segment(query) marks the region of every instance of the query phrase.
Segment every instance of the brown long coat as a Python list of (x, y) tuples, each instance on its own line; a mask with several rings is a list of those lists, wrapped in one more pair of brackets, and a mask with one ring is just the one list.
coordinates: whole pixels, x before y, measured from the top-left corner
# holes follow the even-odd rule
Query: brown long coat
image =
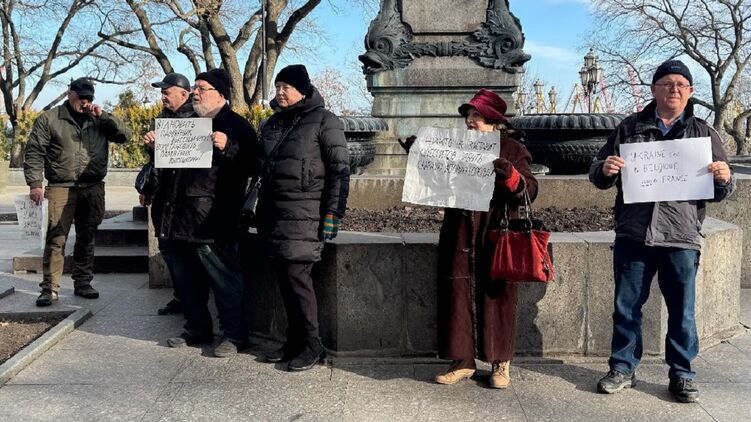
[[(514, 210), (524, 203), (523, 192), (513, 193), (507, 191), (501, 180), (497, 179), (490, 212), (480, 212), (446, 208), (439, 241), (438, 298), (438, 325), (439, 357), (446, 359), (457, 360), (475, 357), (488, 362), (510, 360), (514, 354), (517, 298), (515, 284), (489, 280), (489, 273), (492, 244), (485, 239), (491, 218), (499, 218), (505, 205)], [(530, 170), (531, 156), (523, 145), (509, 136), (504, 136), (501, 142), (501, 157), (510, 161), (526, 181), (526, 188), (531, 201), (537, 195), (537, 182)]]

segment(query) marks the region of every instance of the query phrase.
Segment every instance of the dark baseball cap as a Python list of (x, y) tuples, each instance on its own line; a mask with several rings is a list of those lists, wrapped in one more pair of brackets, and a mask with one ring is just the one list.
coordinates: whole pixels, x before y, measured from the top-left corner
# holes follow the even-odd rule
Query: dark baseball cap
[(156, 88), (164, 89), (169, 87), (174, 86), (184, 89), (187, 91), (191, 91), (190, 81), (183, 75), (179, 73), (169, 73), (164, 77), (162, 81), (152, 83), (151, 85)]
[(80, 97), (94, 97), (95, 89), (93, 84), (89, 78), (83, 77), (75, 80), (70, 83), (69, 89), (75, 92)]

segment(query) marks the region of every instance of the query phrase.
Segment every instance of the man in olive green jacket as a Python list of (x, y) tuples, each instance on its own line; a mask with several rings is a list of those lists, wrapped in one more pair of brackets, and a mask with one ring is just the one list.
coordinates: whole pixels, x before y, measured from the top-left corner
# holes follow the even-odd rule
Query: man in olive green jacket
[[(88, 78), (80, 78), (71, 82), (65, 103), (41, 114), (35, 122), (26, 147), (24, 167), (25, 179), (30, 188), (30, 197), (36, 204), (41, 204), (44, 198), (48, 198), (48, 225), (46, 242), (43, 255), (43, 279), (40, 285), (42, 291), (36, 302), (36, 306), (48, 306), (57, 300), (63, 269), (65, 243), (71, 226), (75, 221), (76, 235), (74, 250), (73, 278), (75, 295), (90, 299), (99, 298), (99, 293), (90, 284), (93, 278), (94, 242), (96, 230), (104, 215), (104, 183), (108, 162), (108, 142), (126, 143), (132, 134), (121, 120), (101, 109), (99, 105), (93, 104), (94, 86)], [(42, 185), (45, 177), (48, 181), (46, 193)]]

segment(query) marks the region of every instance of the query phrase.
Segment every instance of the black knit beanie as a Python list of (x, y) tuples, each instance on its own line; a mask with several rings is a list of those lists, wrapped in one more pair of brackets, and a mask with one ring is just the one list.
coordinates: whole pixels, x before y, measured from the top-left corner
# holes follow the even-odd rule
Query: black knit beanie
[(657, 69), (653, 77), (652, 82), (653, 85), (660, 79), (665, 76), (671, 74), (676, 74), (684, 76), (688, 81), (689, 85), (693, 85), (692, 76), (688, 68), (682, 61), (678, 60), (668, 60), (661, 64)]
[(217, 68), (198, 74), (195, 79), (198, 80), (204, 80), (214, 87), (219, 93), (223, 95), (226, 100), (231, 100), (231, 83), (229, 73), (223, 69)]
[(307, 70), (303, 64), (293, 64), (282, 69), (276, 76), (275, 82), (284, 82), (294, 87), (302, 94), (307, 96), (310, 95), (311, 85)]

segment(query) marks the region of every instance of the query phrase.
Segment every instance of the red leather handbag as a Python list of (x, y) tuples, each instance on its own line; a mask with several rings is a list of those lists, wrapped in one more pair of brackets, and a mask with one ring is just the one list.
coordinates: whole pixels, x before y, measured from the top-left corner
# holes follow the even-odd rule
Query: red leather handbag
[(551, 233), (545, 229), (541, 221), (530, 218), (530, 203), (525, 189), (525, 196), (526, 204), (524, 208), (525, 218), (509, 219), (507, 209), (504, 210), (504, 215), (499, 228), (488, 230), (488, 239), (495, 245), (491, 262), (490, 277), (495, 280), (505, 280), (511, 282), (540, 282), (547, 283), (551, 281), (554, 275), (554, 270), (548, 250), (548, 245)]

